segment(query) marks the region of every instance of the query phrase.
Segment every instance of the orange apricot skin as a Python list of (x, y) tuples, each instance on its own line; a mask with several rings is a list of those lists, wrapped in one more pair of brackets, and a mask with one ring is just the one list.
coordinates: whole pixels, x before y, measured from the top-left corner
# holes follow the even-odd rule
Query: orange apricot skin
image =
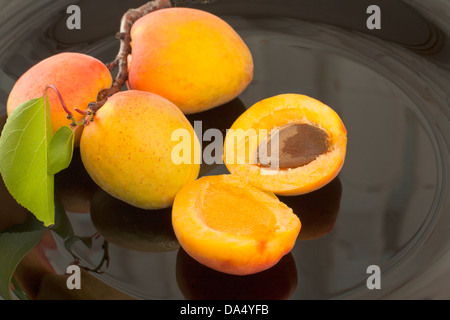
[(133, 89), (147, 91), (161, 95), (175, 104), (186, 114), (197, 113), (226, 103), (237, 97), (248, 85), (251, 81), (253, 76), (253, 62), (251, 53), (247, 46), (242, 39), (230, 25), (218, 17), (205, 11), (189, 8), (168, 8), (155, 11), (137, 20), (131, 29), (132, 47), (132, 53), (129, 58), (128, 88)]
[[(219, 175), (215, 176), (206, 176), (186, 185), (180, 190), (175, 199), (172, 210), (172, 224), (177, 238), (182, 248), (194, 259), (200, 263), (214, 270), (229, 274), (240, 275), (254, 274), (272, 268), (285, 255), (291, 251), (296, 241), (301, 228), (301, 223), (298, 217), (292, 213), (292, 210), (278, 200), (275, 195), (260, 190), (248, 184), (238, 176), (232, 175)], [(250, 235), (223, 232), (207, 227), (199, 207), (202, 201), (202, 194), (207, 186), (215, 183), (223, 183), (233, 185), (253, 195), (257, 194), (260, 200), (279, 212), (274, 212), (278, 217), (276, 227), (268, 233), (259, 237)], [(243, 195), (243, 201), (245, 201), (245, 195)]]
[[(127, 90), (113, 94), (96, 114), (94, 122), (85, 127), (81, 138), (80, 147), (81, 158), (84, 166), (92, 179), (104, 190), (116, 198), (136, 207), (144, 209), (160, 209), (170, 207), (178, 191), (184, 184), (197, 179), (199, 171), (200, 156), (199, 152), (195, 152), (199, 147), (199, 142), (193, 128), (183, 113), (171, 102), (157, 95), (148, 92), (133, 90)], [(193, 160), (187, 163), (175, 163), (172, 158), (172, 151), (179, 142), (172, 140), (172, 134), (177, 130), (183, 130), (189, 133), (191, 140), (192, 154)]]
[[(19, 105), (31, 99), (38, 98), (43, 95), (46, 85), (54, 85), (61, 94), (67, 107), (77, 121), (82, 120), (83, 116), (73, 109), (77, 108), (85, 111), (90, 102), (96, 102), (98, 93), (102, 90), (109, 88), (112, 83), (112, 79), (111, 74), (105, 64), (95, 58), (85, 54), (70, 52), (66, 52), (51, 56), (39, 62), (26, 71), (16, 82), (8, 97), (7, 106), (7, 111), (8, 115)], [(67, 114), (63, 108), (55, 92), (51, 89), (47, 91), (49, 100), (53, 133), (63, 126), (70, 126), (71, 120), (67, 119)], [(75, 133), (75, 146), (78, 146), (80, 139), (83, 126), (79, 126)]]
[[(333, 180), (338, 174), (343, 166), (346, 154), (347, 144), (347, 131), (338, 114), (332, 109), (316, 99), (300, 94), (281, 94), (260, 101), (254, 104), (235, 121), (226, 137), (224, 145), (224, 162), (230, 173), (239, 175), (257, 187), (281, 196), (294, 196), (308, 193), (319, 189)], [(266, 169), (259, 166), (251, 159), (254, 150), (246, 153), (244, 157), (236, 158), (239, 153), (239, 147), (246, 146), (243, 142), (250, 128), (257, 132), (261, 129), (266, 129), (270, 135), (270, 130), (290, 123), (306, 123), (316, 125), (328, 133), (331, 147), (328, 152), (305, 166), (286, 170)], [(242, 134), (230, 134), (241, 130)]]

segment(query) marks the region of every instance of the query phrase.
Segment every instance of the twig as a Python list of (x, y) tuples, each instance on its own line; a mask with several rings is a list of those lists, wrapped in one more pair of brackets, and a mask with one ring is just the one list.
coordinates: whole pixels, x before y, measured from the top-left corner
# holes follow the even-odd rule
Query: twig
[(108, 69), (111, 71), (117, 67), (118, 67), (118, 73), (111, 87), (102, 91), (98, 94), (97, 101), (89, 103), (86, 113), (85, 122), (87, 124), (92, 121), (95, 114), (104, 104), (106, 102), (107, 98), (120, 91), (123, 86), (126, 82), (128, 77), (128, 56), (131, 52), (131, 38), (130, 34), (131, 28), (135, 21), (147, 14), (156, 10), (171, 7), (172, 3), (168, 0), (156, 0), (147, 3), (138, 8), (128, 10), (123, 16), (121, 20), (120, 29), (116, 36), (120, 41), (120, 46), (119, 51), (114, 61), (108, 64)]

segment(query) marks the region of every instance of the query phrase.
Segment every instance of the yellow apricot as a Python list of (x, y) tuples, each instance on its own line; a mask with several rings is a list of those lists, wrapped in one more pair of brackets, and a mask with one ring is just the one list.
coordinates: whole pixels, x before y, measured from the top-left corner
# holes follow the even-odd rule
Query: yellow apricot
[(255, 273), (268, 269), (274, 265), (293, 248), (300, 230), (301, 224), (299, 218), (283, 203), (279, 201), (275, 195), (261, 190), (247, 183), (238, 175), (221, 175), (205, 176), (191, 183), (187, 184), (180, 190), (175, 199), (172, 211), (172, 222), (175, 233), (181, 246), (192, 258), (214, 270), (235, 275), (246, 275)]
[(230, 25), (218, 17), (205, 11), (189, 8), (168, 8), (152, 12), (137, 20), (134, 24), (131, 31), (132, 44), (132, 52), (129, 58), (129, 75), (128, 88), (153, 92), (166, 98), (175, 104), (186, 114), (195, 113), (209, 109), (226, 103), (237, 97), (249, 84), (253, 76), (253, 62), (251, 53), (242, 39)]
[[(196, 179), (199, 173), (200, 153), (199, 142), (191, 125), (182, 112), (171, 102), (157, 95), (142, 91), (130, 90), (117, 93), (110, 97), (103, 106), (96, 114), (93, 122), (86, 127), (83, 132), (80, 145), (81, 157), (86, 170), (92, 178), (101, 188), (115, 197), (131, 205), (144, 209), (157, 209), (169, 207), (172, 203), (176, 193), (183, 185)], [(178, 129), (183, 130), (192, 137), (192, 160), (178, 164), (172, 160), (172, 150), (179, 142), (171, 140), (173, 132)]]
[[(112, 83), (112, 79), (111, 74), (106, 66), (102, 62), (95, 58), (85, 54), (79, 53), (67, 52), (54, 55), (41, 61), (29, 69), (18, 79), (9, 95), (7, 103), (7, 111), (8, 115), (19, 105), (31, 99), (42, 97), (46, 85), (54, 85), (61, 94), (67, 107), (77, 121), (81, 120), (84, 116), (73, 110), (76, 108), (85, 110), (90, 102), (96, 101), (98, 93), (102, 90), (110, 87)], [(51, 118), (53, 131), (56, 132), (61, 126), (69, 126), (71, 123), (56, 94), (53, 90), (49, 90), (48, 93), (51, 112)], [(75, 136), (75, 146), (78, 146), (83, 126), (77, 128)]]

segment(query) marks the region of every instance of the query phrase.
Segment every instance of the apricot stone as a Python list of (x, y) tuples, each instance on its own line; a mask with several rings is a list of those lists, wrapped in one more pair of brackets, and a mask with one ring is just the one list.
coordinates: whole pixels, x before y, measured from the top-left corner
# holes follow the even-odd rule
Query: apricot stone
[[(111, 74), (106, 66), (102, 62), (95, 58), (85, 54), (79, 53), (67, 52), (54, 55), (41, 61), (29, 69), (18, 79), (10, 93), (7, 103), (7, 111), (8, 115), (19, 105), (31, 99), (42, 97), (46, 85), (54, 85), (61, 94), (67, 107), (73, 114), (75, 120), (80, 121), (84, 116), (74, 111), (75, 108), (85, 110), (90, 102), (96, 101), (98, 93), (102, 90), (110, 87), (112, 83), (112, 79)], [(57, 131), (61, 126), (69, 126), (71, 123), (56, 94), (53, 90), (48, 90), (48, 94), (51, 111), (51, 117), (53, 132)], [(75, 146), (78, 146), (83, 126), (78, 126), (75, 137)]]
[(251, 53), (244, 41), (229, 24), (217, 16), (201, 10), (189, 8), (168, 8), (152, 12), (137, 20), (134, 24), (131, 31), (132, 44), (132, 52), (129, 58), (129, 75), (128, 88), (153, 92), (166, 98), (175, 104), (186, 114), (200, 112), (226, 103), (237, 97), (248, 85), (251, 81), (253, 76), (253, 62)]
[[(132, 90), (117, 93), (110, 97), (103, 106), (96, 114), (93, 122), (86, 127), (83, 132), (80, 145), (81, 158), (87, 171), (94, 181), (104, 190), (113, 196), (131, 205), (144, 209), (160, 209), (168, 207), (172, 204), (176, 194), (183, 185), (196, 179), (199, 173), (200, 153), (199, 143), (193, 128), (183, 113), (171, 102), (157, 95), (147, 92)], [(178, 163), (172, 160), (172, 150), (179, 142), (171, 140), (174, 131), (179, 129), (189, 134), (192, 142), (191, 147), (191, 157), (190, 161)]]
[(248, 109), (236, 120), (227, 133), (224, 146), (224, 162), (230, 173), (239, 175), (257, 187), (274, 193), (278, 195), (290, 196), (308, 193), (323, 187), (335, 178), (342, 168), (345, 159), (347, 140), (347, 131), (340, 117), (334, 110), (317, 100), (304, 95), (296, 94), (281, 94), (276, 96), (259, 101)]
[(273, 266), (292, 249), (299, 233), (301, 225), (299, 218), (285, 204), (280, 202), (275, 195), (261, 190), (247, 183), (239, 176), (226, 174), (206, 176), (186, 185), (180, 190), (175, 199), (172, 212), (172, 222), (175, 233), (181, 246), (192, 258), (214, 270), (230, 274), (245, 275), (256, 273), (268, 269)]

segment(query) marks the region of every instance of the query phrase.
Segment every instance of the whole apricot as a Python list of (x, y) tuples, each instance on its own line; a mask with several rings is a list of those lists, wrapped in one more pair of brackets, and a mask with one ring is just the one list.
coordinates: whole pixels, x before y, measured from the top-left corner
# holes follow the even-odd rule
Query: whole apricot
[(137, 20), (131, 29), (132, 51), (129, 57), (129, 73), (128, 88), (153, 92), (166, 98), (175, 104), (186, 114), (200, 112), (221, 105), (234, 99), (248, 86), (253, 76), (253, 62), (251, 53), (244, 41), (230, 25), (220, 18), (212, 14), (201, 10), (189, 8), (169, 8), (158, 10), (150, 13)]
[(205, 266), (220, 272), (237, 275), (249, 275), (271, 268), (285, 255), (293, 248), (301, 227), (301, 223), (298, 217), (272, 193), (263, 191), (253, 186), (237, 175), (224, 174), (218, 175), (205, 176), (184, 186), (177, 194), (173, 205), (172, 216), (172, 222), (175, 233), (182, 248), (193, 258)]
[[(9, 95), (7, 103), (7, 111), (8, 115), (19, 105), (31, 99), (42, 97), (46, 85), (52, 85), (56, 87), (60, 93), (68, 109), (73, 115), (75, 120), (80, 121), (84, 116), (74, 111), (75, 108), (85, 110), (90, 102), (96, 101), (98, 93), (102, 90), (110, 87), (112, 83), (112, 79), (111, 74), (105, 64), (93, 57), (85, 54), (79, 53), (67, 52), (54, 55), (41, 61), (29, 69), (18, 79)], [(70, 126), (71, 120), (67, 119), (67, 115), (56, 93), (51, 90), (47, 90), (48, 94), (51, 111), (51, 118), (53, 131), (56, 132), (61, 126)], [(78, 146), (83, 127), (79, 126), (75, 134), (75, 146)]]
[[(200, 161), (200, 149), (198, 140), (193, 128), (183, 113), (171, 102), (155, 94), (147, 92), (132, 90), (117, 93), (110, 97), (96, 114), (93, 122), (86, 126), (81, 137), (80, 150), (83, 163), (87, 171), (94, 181), (104, 190), (113, 196), (131, 205), (144, 209), (160, 209), (168, 207), (172, 204), (176, 194), (183, 185), (196, 179), (199, 173)], [(172, 135), (177, 129), (187, 133), (191, 139), (191, 156), (189, 161), (179, 163), (172, 158), (172, 151), (179, 142), (172, 140)]]

